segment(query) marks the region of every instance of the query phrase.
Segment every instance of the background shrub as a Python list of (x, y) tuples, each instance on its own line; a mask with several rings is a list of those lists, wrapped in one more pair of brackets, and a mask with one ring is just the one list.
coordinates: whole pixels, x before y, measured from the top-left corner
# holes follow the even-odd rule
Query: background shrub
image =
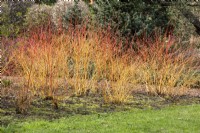
[(69, 22), (73, 22), (76, 21), (77, 23), (82, 21), (86, 19), (83, 19), (89, 14), (89, 10), (87, 4), (85, 2), (81, 1), (77, 2), (69, 1), (58, 1), (54, 6), (52, 12), (52, 20), (54, 24), (56, 27), (61, 26), (65, 27), (66, 28), (69, 23)]
[(52, 5), (56, 3), (56, 0), (35, 0), (35, 3), (40, 4)]
[(7, 3), (5, 2), (4, 1), (1, 5), (1, 9), (0, 10), (1, 10), (0, 17), (0, 35), (3, 36), (8, 36), (10, 35), (12, 31), (11, 28), (12, 30), (12, 26), (9, 22), (10, 20), (9, 16), (10, 12), (10, 9)]
[(195, 27), (188, 21), (190, 20), (186, 20), (188, 19), (184, 17), (180, 10), (177, 9), (173, 7), (169, 7), (170, 20), (173, 24), (175, 27), (174, 34), (179, 35), (180, 38), (181, 36), (183, 40), (188, 40), (186, 39), (190, 38), (190, 36), (195, 34)]
[(31, 1), (9, 1), (7, 2), (3, 2), (2, 6), (1, 7), (1, 36), (13, 36), (17, 35), (20, 31), (20, 30), (24, 28), (23, 26), (24, 22), (25, 15), (27, 11), (27, 9), (33, 5), (34, 3)]
[(74, 6), (69, 8), (66, 12), (64, 16), (64, 20), (66, 25), (70, 25), (68, 24), (70, 23), (74, 25), (78, 25), (84, 22), (85, 21), (87, 21), (89, 14), (89, 9), (85, 2), (81, 1), (77, 2), (79, 1), (75, 1), (74, 4)]
[(66, 12), (69, 7), (73, 7), (74, 2), (73, 4), (73, 2), (63, 1), (58, 1), (54, 6), (52, 10), (52, 21), (57, 28), (59, 25), (65, 26), (63, 24), (63, 16), (64, 16)]
[[(168, 12), (170, 16), (170, 20), (172, 24), (173, 22), (174, 28), (174, 34), (180, 38), (180, 41), (182, 41), (182, 44), (187, 45), (193, 37), (199, 38), (198, 37), (200, 34), (200, 28), (198, 28), (200, 24), (200, 10), (199, 6), (193, 6), (185, 2), (181, 2), (183, 3), (179, 3), (178, 7), (177, 4), (173, 6), (174, 5), (170, 6), (169, 5)], [(199, 47), (199, 44), (196, 44), (197, 48)]]
[(139, 35), (145, 31), (147, 32), (151, 32), (157, 27), (167, 27), (169, 21), (168, 19), (168, 15), (166, 9), (166, 7), (163, 7), (157, 4), (150, 4), (147, 2), (139, 0), (137, 0), (126, 2), (122, 2), (114, 0), (108, 1), (97, 0), (96, 2), (97, 6), (94, 7), (97, 7), (92, 10), (94, 10), (96, 14), (96, 18), (97, 22), (101, 24), (103, 26), (111, 25), (112, 28), (119, 29), (122, 35), (133, 34), (131, 35), (135, 34)]
[(46, 24), (50, 21), (51, 13), (51, 9), (52, 7), (47, 5), (41, 4), (43, 5), (33, 5), (28, 11), (26, 15), (26, 25), (30, 28), (38, 26), (41, 26)]

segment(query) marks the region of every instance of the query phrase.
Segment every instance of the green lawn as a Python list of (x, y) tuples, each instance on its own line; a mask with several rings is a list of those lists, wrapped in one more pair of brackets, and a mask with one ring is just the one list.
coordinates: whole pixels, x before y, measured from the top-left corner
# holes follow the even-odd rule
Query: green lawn
[(189, 106), (177, 106), (169, 107), (158, 110), (149, 109), (147, 110), (133, 109), (129, 111), (122, 112), (118, 112), (103, 114), (81, 115), (77, 115), (59, 119), (51, 121), (39, 120), (28, 120), (21, 122), (13, 123), (6, 127), (1, 127), (0, 132), (7, 133), (11, 132), (22, 133), (74, 133), (86, 133), (84, 132), (93, 133), (105, 133), (103, 132), (112, 133), (132, 133), (153, 132), (158, 133), (156, 132), (167, 133), (200, 133), (200, 105), (191, 105)]

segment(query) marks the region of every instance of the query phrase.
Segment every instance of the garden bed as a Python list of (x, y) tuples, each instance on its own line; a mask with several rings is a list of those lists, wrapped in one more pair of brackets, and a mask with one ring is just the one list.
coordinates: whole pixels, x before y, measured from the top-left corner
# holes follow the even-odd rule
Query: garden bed
[(122, 111), (127, 111), (133, 109), (143, 109), (141, 110), (152, 109), (159, 110), (166, 107), (176, 105), (183, 105), (200, 104), (200, 89), (190, 89), (185, 95), (181, 96), (177, 96), (171, 97), (148, 94), (142, 86), (138, 86), (132, 89), (132, 95), (126, 103), (120, 104), (105, 103), (103, 97), (99, 94), (90, 93), (84, 96), (75, 96), (71, 90), (67, 90), (62, 96), (62, 99), (58, 101), (59, 105), (59, 109), (54, 109), (52, 101), (36, 96), (34, 96), (33, 100), (29, 109), (26, 114), (16, 114), (16, 94), (20, 87), (19, 85), (20, 81), (20, 77), (4, 77), (4, 79), (11, 81), (10, 85), (6, 87), (1, 87), (0, 96), (0, 114), (1, 118), (0, 121), (0, 125), (8, 126), (12, 121), (23, 121), (27, 119), (36, 119), (38, 118), (47, 120), (51, 120), (58, 119), (62, 117), (68, 117), (73, 116), (78, 114), (85, 115), (95, 114), (102, 113), (108, 113)]

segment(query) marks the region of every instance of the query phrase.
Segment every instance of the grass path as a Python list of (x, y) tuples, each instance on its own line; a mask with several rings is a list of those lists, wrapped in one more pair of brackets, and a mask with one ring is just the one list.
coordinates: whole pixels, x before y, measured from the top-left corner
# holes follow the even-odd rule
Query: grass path
[(145, 132), (152, 133), (159, 133), (157, 132), (166, 133), (200, 133), (200, 105), (191, 105), (187, 106), (179, 106), (169, 107), (158, 110), (145, 110), (133, 109), (129, 111), (100, 114), (84, 115), (77, 115), (56, 120), (52, 121), (38, 120), (29, 120), (19, 123), (13, 123), (6, 127), (0, 127), (0, 132), (7, 133), (11, 132), (22, 133), (81, 133), (137, 133), (141, 133)]

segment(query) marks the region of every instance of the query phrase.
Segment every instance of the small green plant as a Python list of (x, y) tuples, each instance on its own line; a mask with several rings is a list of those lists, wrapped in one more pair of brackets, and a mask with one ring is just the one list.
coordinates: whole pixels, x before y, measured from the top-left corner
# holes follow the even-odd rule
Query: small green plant
[(1, 82), (3, 86), (3, 87), (7, 87), (11, 86), (12, 82), (9, 80), (3, 79)]

